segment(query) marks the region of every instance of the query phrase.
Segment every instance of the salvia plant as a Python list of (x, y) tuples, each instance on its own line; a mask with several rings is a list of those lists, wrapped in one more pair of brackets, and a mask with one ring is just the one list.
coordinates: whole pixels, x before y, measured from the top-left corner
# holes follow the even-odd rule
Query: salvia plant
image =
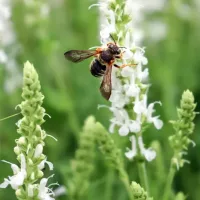
[[(149, 147), (144, 144), (145, 138), (150, 126), (153, 126), (156, 130), (160, 130), (163, 126), (163, 122), (158, 115), (154, 114), (156, 105), (162, 105), (161, 101), (148, 102), (148, 94), (150, 87), (149, 79), (148, 60), (145, 56), (145, 48), (140, 46), (141, 41), (137, 41), (137, 30), (135, 20), (135, 7), (132, 7), (134, 0), (101, 0), (99, 3), (91, 5), (89, 9), (99, 8), (100, 12), (100, 42), (102, 48), (107, 48), (107, 43), (111, 42), (111, 35), (118, 46), (123, 47), (122, 58), (116, 60), (117, 65), (125, 67), (117, 68), (113, 67), (112, 72), (112, 91), (109, 101), (109, 106), (104, 105), (100, 105), (99, 108), (105, 107), (109, 109), (112, 115), (110, 122), (109, 131), (92, 116), (87, 118), (80, 136), (74, 158), (71, 162), (71, 172), (66, 184), (67, 192), (67, 197), (72, 200), (87, 199), (92, 180), (92, 176), (95, 171), (95, 159), (98, 154), (97, 151), (101, 152), (108, 166), (115, 170), (127, 193), (129, 200), (156, 200), (150, 186), (152, 181), (148, 174), (147, 163), (156, 160), (159, 166), (158, 172), (162, 173), (165, 177), (165, 164), (162, 159), (162, 149), (161, 144), (157, 141), (153, 141)], [(44, 178), (43, 170), (46, 163), (51, 171), (53, 168), (53, 164), (47, 160), (47, 156), (43, 152), (46, 137), (49, 136), (41, 127), (45, 120), (46, 112), (42, 105), (44, 97), (41, 92), (41, 88), (37, 73), (32, 64), (26, 62), (24, 68), (23, 82), (22, 103), (16, 107), (20, 108), (23, 118), (17, 122), (17, 131), (20, 136), (16, 141), (16, 146), (14, 149), (19, 165), (13, 164), (4, 160), (2, 161), (10, 165), (14, 175), (7, 177), (0, 185), (0, 188), (5, 188), (10, 185), (15, 191), (17, 199), (22, 200), (52, 200), (56, 198), (51, 186), (56, 184), (47, 185), (48, 180), (54, 175)], [(183, 93), (177, 113), (177, 120), (169, 120), (168, 125), (172, 125), (174, 130), (168, 140), (173, 153), (169, 165), (169, 171), (166, 179), (161, 178), (157, 180), (157, 187), (163, 186), (164, 191), (160, 194), (159, 199), (166, 200), (185, 200), (187, 195), (182, 192), (175, 193), (172, 188), (173, 180), (177, 171), (181, 169), (184, 165), (189, 162), (186, 157), (190, 145), (196, 146), (190, 137), (194, 130), (194, 119), (197, 113), (195, 112), (196, 104), (192, 92), (186, 89)], [(139, 180), (131, 180), (131, 177), (126, 168), (126, 162), (131, 162), (137, 166), (137, 170), (134, 174), (138, 174)], [(129, 146), (126, 150), (120, 148), (110, 133), (118, 133), (119, 137), (126, 139)]]
[(47, 156), (43, 152), (43, 148), (45, 144), (45, 139), (48, 135), (40, 126), (45, 122), (44, 118), (46, 114), (45, 110), (42, 106), (44, 95), (40, 92), (41, 88), (40, 82), (38, 78), (38, 75), (32, 64), (27, 61), (24, 66), (23, 83), (23, 89), (22, 96), (23, 100), (21, 104), (16, 107), (19, 107), (23, 116), (24, 117), (17, 122), (17, 131), (20, 136), (16, 141), (16, 146), (14, 149), (19, 165), (14, 164), (3, 160), (3, 162), (10, 164), (11, 168), (13, 172), (13, 176), (8, 176), (10, 177), (4, 179), (4, 182), (0, 184), (0, 188), (6, 188), (9, 184), (15, 191), (16, 196), (18, 200), (31, 199), (48, 199), (54, 200), (53, 196), (54, 194), (51, 188), (48, 187), (47, 183), (49, 178), (50, 178), (54, 175), (47, 178), (43, 178), (44, 174), (42, 170), (43, 170), (46, 164), (49, 166), (50, 170), (53, 170), (53, 164), (47, 160)]

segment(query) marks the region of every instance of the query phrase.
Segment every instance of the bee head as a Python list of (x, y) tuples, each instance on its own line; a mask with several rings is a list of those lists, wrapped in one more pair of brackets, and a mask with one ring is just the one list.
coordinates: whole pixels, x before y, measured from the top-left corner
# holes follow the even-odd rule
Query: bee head
[(108, 47), (113, 54), (117, 54), (117, 55), (121, 53), (121, 51), (119, 47), (114, 43), (110, 43), (109, 42)]

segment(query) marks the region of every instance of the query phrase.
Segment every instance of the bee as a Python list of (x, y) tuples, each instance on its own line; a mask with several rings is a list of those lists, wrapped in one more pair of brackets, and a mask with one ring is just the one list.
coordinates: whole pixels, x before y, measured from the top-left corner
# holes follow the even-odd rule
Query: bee
[(114, 66), (118, 68), (124, 67), (125, 66), (121, 66), (121, 67), (114, 63), (116, 58), (117, 59), (121, 59), (122, 57), (122, 53), (121, 48), (126, 48), (124, 47), (119, 47), (116, 43), (113, 37), (110, 35), (111, 39), (112, 38), (113, 42), (108, 43), (106, 48), (100, 48), (102, 47), (97, 48), (94, 50), (71, 50), (64, 53), (65, 58), (70, 61), (77, 63), (82, 61), (93, 56), (94, 56), (94, 58), (91, 63), (90, 66), (90, 71), (93, 76), (98, 77), (103, 77), (100, 87), (100, 91), (103, 97), (108, 100), (109, 99), (111, 95), (112, 85), (111, 76), (112, 70), (112, 66)]

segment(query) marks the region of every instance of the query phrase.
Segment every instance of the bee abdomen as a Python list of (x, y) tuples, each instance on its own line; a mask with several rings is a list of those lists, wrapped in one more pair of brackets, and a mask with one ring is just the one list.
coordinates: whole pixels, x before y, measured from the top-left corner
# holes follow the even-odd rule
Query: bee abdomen
[(98, 77), (103, 76), (105, 72), (106, 68), (106, 66), (101, 64), (98, 59), (94, 59), (91, 64), (90, 71), (93, 76)]

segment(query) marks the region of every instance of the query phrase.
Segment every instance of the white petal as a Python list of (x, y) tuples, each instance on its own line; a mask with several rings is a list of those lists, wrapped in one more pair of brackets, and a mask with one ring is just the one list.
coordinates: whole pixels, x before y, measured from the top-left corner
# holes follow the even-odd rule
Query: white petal
[(42, 160), (38, 166), (37, 165), (38, 169), (42, 170), (43, 168), (44, 170), (45, 164), (45, 160), (43, 160), (43, 162)]
[(153, 120), (154, 125), (156, 128), (157, 129), (161, 129), (163, 125), (163, 121), (158, 118), (159, 117), (154, 117)]
[(153, 122), (153, 118), (152, 115), (154, 111), (154, 109), (153, 109), (155, 104), (157, 104), (157, 103), (161, 105), (161, 102), (157, 101), (156, 102), (149, 104), (148, 108), (147, 109), (147, 113), (146, 114), (148, 123), (149, 122)]
[(132, 150), (129, 150), (129, 151), (125, 153), (125, 156), (130, 159), (132, 159), (136, 156), (137, 152), (136, 144), (136, 140), (135, 136), (132, 136), (130, 137), (131, 145)]
[(116, 90), (113, 90), (110, 97), (109, 101), (113, 103), (115, 106), (116, 107), (120, 108), (124, 107), (124, 106), (127, 102), (127, 97), (125, 96), (120, 92)]
[(156, 155), (156, 152), (154, 150), (150, 149), (145, 149), (147, 150), (143, 151), (144, 157), (145, 155), (146, 160), (150, 162), (151, 161), (154, 159), (155, 159)]
[(30, 184), (28, 186), (28, 197), (33, 197), (33, 190), (34, 186)]
[(141, 130), (141, 126), (139, 121), (132, 121), (134, 122), (130, 123), (129, 127), (131, 132), (136, 133), (140, 132)]
[(97, 4), (93, 4), (88, 7), (88, 9), (92, 9), (90, 8), (97, 6), (101, 6), (101, 4), (99, 3), (95, 3)]
[(145, 105), (143, 100), (141, 101), (136, 100), (134, 106), (134, 112), (138, 114), (141, 114), (145, 112), (146, 110), (146, 105)]
[(128, 135), (129, 131), (129, 127), (128, 129), (127, 125), (124, 125), (122, 126), (121, 127), (119, 130), (119, 134), (122, 136), (124, 136)]
[(34, 157), (36, 158), (40, 157), (41, 153), (42, 155), (43, 149), (43, 145), (42, 144), (38, 144), (35, 149)]
[(134, 54), (133, 53), (133, 52), (128, 49), (125, 49), (123, 55), (123, 59), (126, 59), (124, 60), (128, 59), (132, 59)]
[(16, 174), (20, 172), (20, 170), (18, 166), (14, 164), (11, 164), (11, 168), (12, 168), (14, 174)]
[(111, 125), (109, 127), (109, 131), (110, 133), (114, 133), (114, 129), (116, 124), (115, 123), (111, 123)]
[(141, 153), (145, 156), (146, 160), (150, 162), (151, 161), (154, 159), (155, 159), (156, 155), (156, 152), (153, 150), (149, 148), (150, 149), (145, 149), (144, 146), (143, 142), (142, 137), (140, 137), (138, 138), (138, 142), (140, 149)]
[(24, 154), (21, 154), (21, 169), (25, 170), (26, 168), (26, 160)]
[(134, 158), (136, 154), (137, 153), (132, 150), (129, 150), (129, 151), (125, 153), (125, 155), (129, 160), (130, 158), (130, 160)]
[(139, 95), (140, 91), (140, 88), (136, 85), (132, 84), (127, 88), (126, 93), (126, 95), (131, 97), (135, 97)]
[(24, 180), (25, 178), (25, 174), (23, 172), (19, 172), (18, 174), (8, 178), (10, 178), (10, 183), (11, 187), (15, 190), (18, 189), (19, 186), (23, 185)]
[(134, 69), (128, 66), (127, 66), (123, 68), (121, 72), (121, 75), (124, 77), (131, 77), (134, 72)]
[(148, 61), (146, 57), (144, 55), (142, 58), (142, 63), (143, 65), (147, 65), (148, 63)]
[(103, 39), (104, 40), (109, 38), (110, 36), (110, 30), (108, 28), (104, 28), (104, 29), (100, 31), (100, 35), (101, 39)]
[(54, 166), (52, 165), (54, 164), (48, 161), (45, 161), (47, 165), (48, 165), (50, 170), (53, 170)]
[(0, 188), (6, 188), (9, 184), (9, 180), (8, 179), (4, 179), (4, 182), (0, 184)]
[(42, 192), (44, 191), (48, 180), (47, 178), (42, 178), (39, 185), (39, 191)]
[(144, 147), (143, 140), (141, 136), (139, 137), (138, 138), (138, 143), (141, 151), (144, 151), (145, 148)]
[(142, 73), (141, 75), (141, 79), (142, 81), (146, 81), (147, 80), (149, 75), (149, 71), (147, 67)]

